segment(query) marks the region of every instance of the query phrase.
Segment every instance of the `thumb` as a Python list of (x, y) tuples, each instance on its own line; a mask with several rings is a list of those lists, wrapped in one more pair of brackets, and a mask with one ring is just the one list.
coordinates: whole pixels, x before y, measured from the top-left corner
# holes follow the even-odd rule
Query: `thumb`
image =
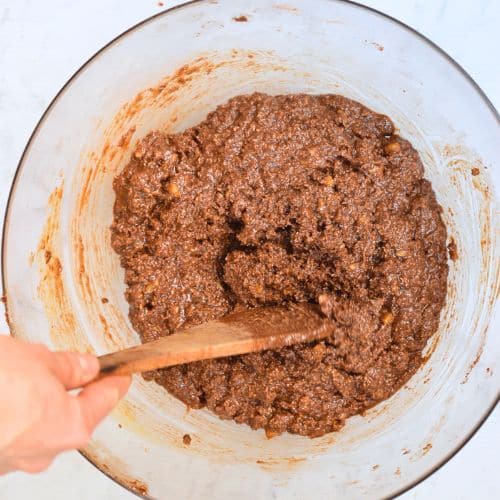
[(49, 354), (49, 367), (54, 374), (67, 389), (73, 389), (81, 387), (96, 377), (99, 371), (99, 362), (95, 356), (88, 354), (83, 354), (72, 352), (53, 352)]
[(114, 407), (118, 402), (127, 392), (131, 383), (131, 376), (108, 376), (88, 385), (80, 392), (76, 398), (79, 404), (81, 417), (82, 417), (88, 430), (92, 431)]

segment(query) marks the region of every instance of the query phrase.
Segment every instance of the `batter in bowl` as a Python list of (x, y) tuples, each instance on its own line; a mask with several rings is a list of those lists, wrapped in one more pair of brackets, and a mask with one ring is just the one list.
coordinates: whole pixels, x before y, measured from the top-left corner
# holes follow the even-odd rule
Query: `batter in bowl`
[(329, 340), (270, 351), (188, 364), (156, 371), (150, 376), (191, 408), (206, 407), (221, 418), (248, 424), (254, 429), (263, 428), (270, 438), (286, 431), (314, 438), (341, 428), (348, 418), (393, 395), (415, 372), (422, 362), (422, 350), (438, 326), (440, 312), (445, 302), (448, 269), (445, 229), (431, 184), (423, 178), (422, 162), (409, 142), (396, 135), (391, 119), (339, 95), (251, 95), (237, 96), (208, 115), (203, 122), (179, 134), (151, 133), (139, 143), (128, 165), (114, 181), (116, 196), (111, 240), (125, 271), (131, 322), (145, 342), (221, 316), (239, 308), (319, 300), (339, 327)]

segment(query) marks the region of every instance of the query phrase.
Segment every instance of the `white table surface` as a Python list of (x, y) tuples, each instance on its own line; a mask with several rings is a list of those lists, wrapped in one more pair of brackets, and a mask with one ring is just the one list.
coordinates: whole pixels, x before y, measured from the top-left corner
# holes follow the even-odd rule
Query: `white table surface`
[[(163, 0), (164, 6), (153, 0), (87, 0), (83, 1), (61, 0), (0, 0), (0, 209), (2, 218), (10, 184), (23, 149), (40, 116), (59, 89), (84, 61), (115, 36), (142, 19), (181, 2), (169, 0)], [(466, 69), (485, 92), (496, 107), (500, 110), (500, 72), (498, 64), (498, 49), (500, 45), (500, 0), (357, 0), (386, 13), (413, 27), (438, 44)], [(436, 473), (401, 497), (405, 499), (467, 499), (482, 500), (500, 498), (498, 474), (500, 438), (500, 412), (498, 407), (478, 432), (460, 452)], [(99, 500), (132, 499), (136, 497), (107, 478), (74, 451), (59, 457), (47, 472), (34, 476), (17, 473), (0, 478), (0, 499), (22, 499), (55, 500), (72, 498)], [(2, 315), (0, 319), (0, 330), (5, 332), (7, 328)]]

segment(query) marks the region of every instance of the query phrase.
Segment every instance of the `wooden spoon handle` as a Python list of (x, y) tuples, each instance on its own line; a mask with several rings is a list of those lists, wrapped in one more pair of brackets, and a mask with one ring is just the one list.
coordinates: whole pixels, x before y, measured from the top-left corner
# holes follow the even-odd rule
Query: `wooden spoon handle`
[(211, 322), (150, 342), (99, 357), (101, 374), (112, 374), (123, 375), (146, 371), (209, 358), (225, 356), (246, 352), (253, 340), (251, 333), (243, 329), (217, 321)]
[(241, 354), (269, 349), (274, 349), (293, 344), (316, 340), (331, 335), (332, 331), (331, 323), (322, 316), (317, 306), (309, 304), (302, 304), (287, 308), (281, 307), (256, 308), (229, 315), (219, 320), (208, 322), (154, 341), (99, 357), (101, 375), (126, 375), (200, 360)]

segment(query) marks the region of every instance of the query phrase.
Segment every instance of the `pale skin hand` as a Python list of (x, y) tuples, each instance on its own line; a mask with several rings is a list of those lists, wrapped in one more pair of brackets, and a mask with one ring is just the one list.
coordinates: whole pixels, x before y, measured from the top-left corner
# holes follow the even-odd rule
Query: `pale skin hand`
[(98, 359), (92, 355), (67, 352), (52, 352), (42, 345), (30, 344), (8, 337), (0, 336), (0, 475), (16, 470), (34, 473), (46, 469), (58, 453), (68, 450), (82, 448), (86, 446), (96, 426), (114, 407), (130, 386), (130, 377), (108, 377), (90, 384), (77, 394), (70, 394), (68, 390), (82, 386), (93, 379), (99, 371)]

